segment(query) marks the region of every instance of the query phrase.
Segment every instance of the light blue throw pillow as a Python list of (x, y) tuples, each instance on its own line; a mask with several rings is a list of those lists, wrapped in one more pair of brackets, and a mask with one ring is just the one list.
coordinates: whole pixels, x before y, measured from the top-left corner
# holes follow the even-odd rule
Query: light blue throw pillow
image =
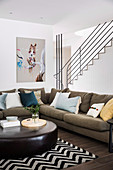
[(4, 94), (0, 95), (0, 109), (4, 110), (5, 108), (6, 110), (6, 101), (5, 103), (7, 95), (8, 94)]
[(81, 102), (81, 97), (79, 96), (72, 98), (68, 98), (62, 95), (62, 92), (59, 96), (55, 106), (55, 108), (68, 111), (73, 113), (78, 114), (79, 106)]

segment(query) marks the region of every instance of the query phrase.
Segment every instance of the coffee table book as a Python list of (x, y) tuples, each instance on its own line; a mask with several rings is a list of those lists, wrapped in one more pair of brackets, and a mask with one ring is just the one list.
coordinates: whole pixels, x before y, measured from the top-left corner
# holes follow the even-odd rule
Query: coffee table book
[(11, 127), (20, 126), (20, 121), (19, 120), (13, 121), (2, 120), (1, 119), (0, 124), (2, 127), (3, 128)]

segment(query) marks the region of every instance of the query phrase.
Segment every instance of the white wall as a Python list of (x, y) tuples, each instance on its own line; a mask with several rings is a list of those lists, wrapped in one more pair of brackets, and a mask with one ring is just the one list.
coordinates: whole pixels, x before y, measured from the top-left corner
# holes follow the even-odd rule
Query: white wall
[[(55, 79), (54, 81), (53, 75), (55, 72), (54, 65), (55, 67), (55, 60), (53, 56), (53, 30), (52, 26), (37, 24), (25, 22), (0, 19), (0, 90), (11, 89), (11, 88), (30, 87), (34, 87), (36, 88), (45, 87), (46, 91), (48, 91), (52, 88), (50, 87), (54, 87)], [(46, 57), (46, 81), (44, 82), (24, 83), (16, 83), (16, 37), (34, 38), (41, 39), (45, 39)]]
[[(69, 85), (69, 88), (73, 90), (78, 91), (95, 92), (105, 94), (113, 94), (113, 46), (111, 47), (107, 47), (106, 49), (106, 53), (102, 54), (99, 55), (99, 60), (95, 60), (93, 66), (89, 66), (87, 71), (84, 71), (82, 76), (79, 76), (78, 79), (73, 82), (73, 85)], [(112, 43), (113, 45), (113, 42)]]
[[(86, 29), (80, 30), (78, 31), (80, 32), (67, 33), (63, 34), (63, 47), (66, 47), (71, 46), (71, 57), (81, 45), (88, 37), (92, 32), (95, 28), (96, 27), (91, 27)], [(80, 35), (81, 34), (83, 35)]]

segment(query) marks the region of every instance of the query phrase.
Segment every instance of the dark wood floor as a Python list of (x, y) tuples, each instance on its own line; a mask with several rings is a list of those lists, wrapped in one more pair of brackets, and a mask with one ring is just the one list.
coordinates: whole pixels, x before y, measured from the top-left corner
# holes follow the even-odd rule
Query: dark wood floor
[(71, 132), (63, 129), (59, 128), (58, 133), (58, 137), (67, 141), (71, 143), (88, 151), (95, 154), (96, 155), (100, 157), (96, 159), (76, 166), (74, 166), (70, 168), (64, 169), (67, 170), (113, 170), (113, 153), (109, 153), (108, 150), (108, 145), (105, 143), (89, 138), (82, 135)]

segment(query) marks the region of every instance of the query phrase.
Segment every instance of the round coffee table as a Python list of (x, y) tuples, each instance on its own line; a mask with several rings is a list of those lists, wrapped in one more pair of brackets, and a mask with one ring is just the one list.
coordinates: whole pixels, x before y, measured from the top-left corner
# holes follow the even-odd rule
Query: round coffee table
[(0, 126), (0, 156), (1, 158), (8, 157), (8, 158), (23, 157), (35, 155), (41, 154), (49, 150), (56, 144), (57, 140), (57, 125), (50, 121), (47, 121), (46, 125), (35, 129), (23, 127), (22, 126), (18, 127), (14, 127), (6, 128), (2, 129)]

